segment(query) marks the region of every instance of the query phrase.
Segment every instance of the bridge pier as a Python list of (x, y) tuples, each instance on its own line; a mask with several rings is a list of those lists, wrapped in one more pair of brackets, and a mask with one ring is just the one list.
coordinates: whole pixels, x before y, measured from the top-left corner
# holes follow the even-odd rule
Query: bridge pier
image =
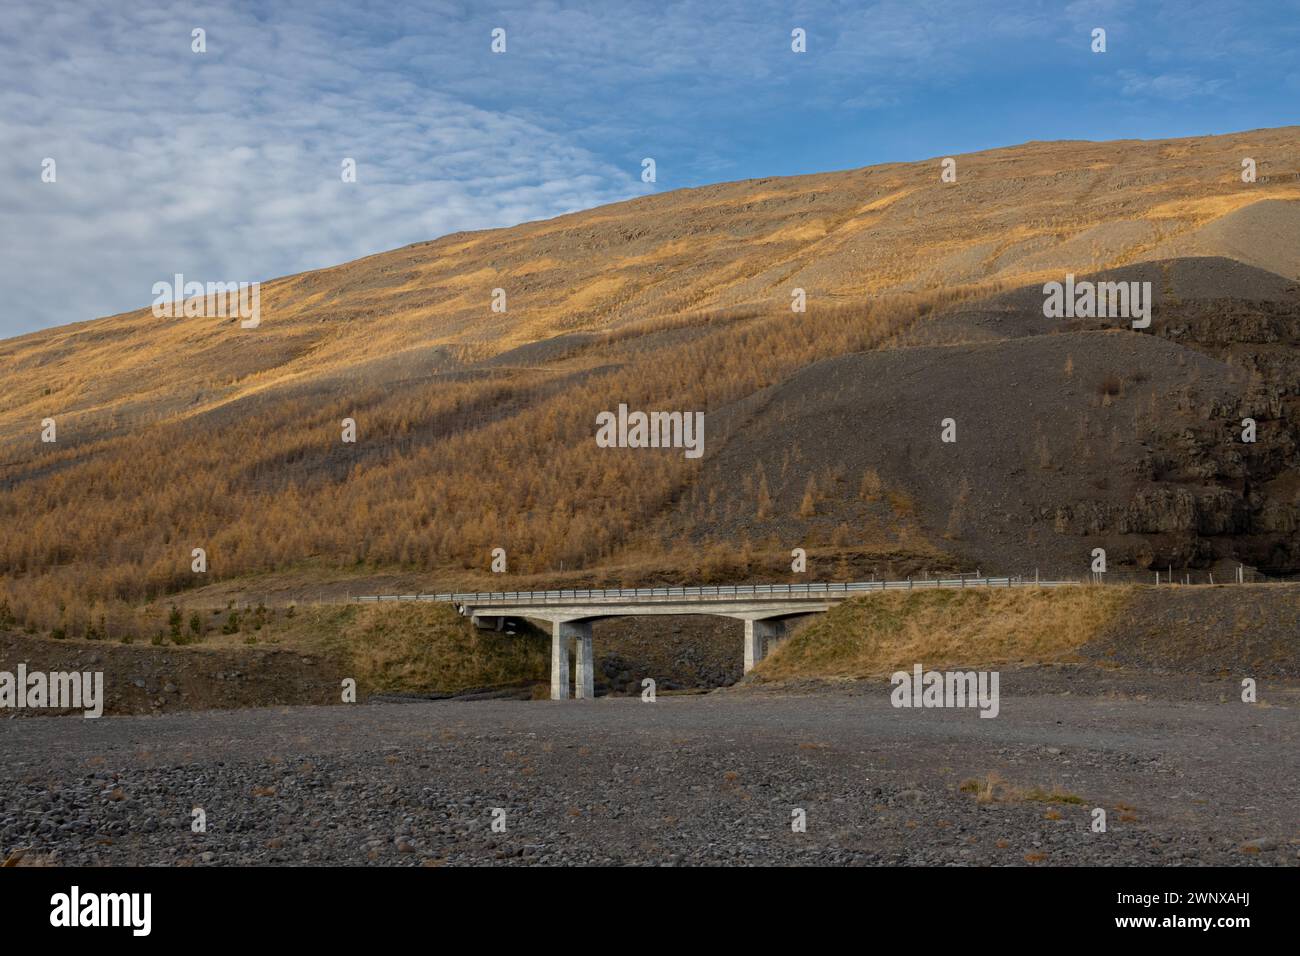
[(550, 676), (551, 680), (551, 700), (563, 700), (569, 698), (569, 656), (568, 643), (570, 635), (568, 625), (556, 621), (553, 626)]
[(579, 699), (594, 699), (594, 666), (592, 636), (592, 626), (590, 622), (582, 622), (571, 626), (579, 629), (575, 634), (576, 665), (575, 676), (575, 697)]
[(776, 640), (785, 630), (785, 622), (781, 620), (748, 620), (744, 620), (744, 672), (748, 673), (763, 659), (770, 645), (774, 646)]
[(587, 699), (594, 697), (594, 666), (592, 644), (592, 627), (590, 621), (555, 622), (553, 626), (551, 665), (551, 700), (567, 700), (570, 695), (569, 672), (569, 642), (572, 638), (576, 642), (577, 661), (576, 674), (576, 698)]

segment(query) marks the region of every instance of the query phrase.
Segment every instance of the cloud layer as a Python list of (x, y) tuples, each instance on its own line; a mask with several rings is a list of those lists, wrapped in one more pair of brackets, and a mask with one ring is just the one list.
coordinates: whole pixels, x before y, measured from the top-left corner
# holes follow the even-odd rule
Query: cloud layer
[[(964, 0), (891, 0), (853, 8), (831, 3), (629, 3), (578, 7), (552, 2), (506, 3), (488, 10), (462, 3), (167, 4), (146, 1), (92, 8), (79, 1), (11, 8), (0, 50), (0, 236), (1, 337), (147, 305), (152, 284), (177, 272), (202, 280), (254, 280), (320, 267), (454, 231), (513, 224), (641, 194), (640, 159), (655, 156), (663, 188), (798, 169), (849, 167), (1033, 138), (1033, 116), (976, 128), (969, 118), (994, 101), (1014, 111), (1016, 90), (1034, 82), (1115, 102), (1117, 116), (1145, 101), (1204, 111), (1216, 99), (1228, 111), (1238, 84), (1294, 94), (1294, 26), (1266, 28), (1268, 8), (1253, 4), (1236, 19), (1220, 6), (1152, 28), (1160, 9), (1122, 2), (1025, 4), (1013, 14)], [(1086, 60), (1087, 27), (1107, 24), (1113, 50), (1104, 70)], [(792, 26), (808, 30), (809, 54), (798, 58), (789, 51)], [(507, 30), (508, 53), (490, 53), (490, 32), (497, 25)], [(206, 30), (207, 53), (191, 52), (191, 30)], [(357, 162), (356, 184), (339, 179), (345, 157)], [(41, 183), (41, 162), (57, 162), (57, 183)], [(1063, 60), (1075, 65), (1077, 77), (1052, 79)]]

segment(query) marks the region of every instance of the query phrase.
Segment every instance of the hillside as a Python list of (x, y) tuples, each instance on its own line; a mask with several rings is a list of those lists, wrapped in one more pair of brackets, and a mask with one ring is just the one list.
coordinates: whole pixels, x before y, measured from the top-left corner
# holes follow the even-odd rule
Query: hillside
[(1179, 674), (1189, 678), (1231, 678), (1242, 672), (1271, 680), (1294, 678), (1300, 670), (1294, 643), (1300, 621), (1300, 587), (1267, 585), (1188, 588), (1147, 586), (998, 590), (902, 591), (851, 600), (806, 623), (758, 665), (749, 683), (880, 678), (923, 661), (925, 669), (996, 667), (1014, 668), (1074, 664), (1073, 673), (1089, 677), (1077, 687), (1105, 685), (1103, 673), (1136, 675)]
[[(147, 308), (0, 342), (0, 586), (19, 620), (41, 629), (124, 631), (142, 604), (186, 591), (289, 575), (307, 587), (325, 579), (484, 583), (491, 548), (507, 548), (511, 581), (787, 577), (790, 548), (809, 547), (817, 578), (955, 566), (1083, 574), (1091, 547), (1108, 547), (1118, 568), (1205, 567), (1238, 560), (1274, 573), (1300, 568), (1300, 374), (1296, 350), (1300, 312), (1300, 127), (1171, 141), (1033, 143), (958, 157), (958, 183), (940, 183), (938, 159), (794, 178), (747, 181), (668, 193), (513, 228), (455, 235), (263, 285), (260, 328), (240, 329), (238, 319), (155, 319)], [(1041, 284), (1069, 272), (1151, 281), (1157, 293), (1153, 325), (1043, 319)], [(596, 448), (594, 415), (625, 402), (632, 408), (706, 411), (705, 456)], [(1255, 446), (1233, 441), (1245, 414), (1260, 422)], [(940, 419), (958, 419), (957, 444), (938, 442)], [(1259, 181), (1240, 182), (1241, 157), (1257, 159)], [(207, 550), (209, 573), (190, 571), (192, 548)], [(357, 443), (340, 442), (341, 419), (357, 420)], [(58, 443), (39, 441), (44, 418), (57, 420)], [(790, 312), (793, 288), (807, 291), (808, 312)], [(506, 289), (508, 311), (492, 312), (492, 289)]]

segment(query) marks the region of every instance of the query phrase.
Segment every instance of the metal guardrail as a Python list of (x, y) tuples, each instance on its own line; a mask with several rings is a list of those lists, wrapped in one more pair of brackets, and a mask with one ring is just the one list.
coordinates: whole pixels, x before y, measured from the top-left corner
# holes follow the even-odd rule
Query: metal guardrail
[(780, 598), (803, 597), (813, 598), (844, 597), (853, 594), (884, 590), (937, 588), (958, 589), (972, 587), (1056, 587), (1080, 584), (1078, 580), (1044, 581), (1025, 580), (1019, 577), (958, 578), (842, 583), (787, 584), (615, 589), (582, 589), (547, 591), (519, 591), (358, 596), (352, 600), (359, 602), (424, 601), (488, 606), (495, 603), (548, 605), (590, 601), (637, 599), (694, 598), (702, 601), (741, 598)]

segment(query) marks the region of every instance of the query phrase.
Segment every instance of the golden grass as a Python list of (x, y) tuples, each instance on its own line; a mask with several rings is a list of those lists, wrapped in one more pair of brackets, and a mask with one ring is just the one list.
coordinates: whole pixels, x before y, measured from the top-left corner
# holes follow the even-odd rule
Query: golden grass
[[(1017, 786), (1005, 780), (998, 773), (990, 772), (982, 778), (971, 778), (962, 782), (958, 788), (960, 792), (972, 794), (978, 803), (1038, 802), (1059, 805), (1081, 805), (1086, 802), (1082, 797), (1067, 791), (1058, 786), (1054, 786), (1049, 790), (1040, 786), (1026, 787)], [(1048, 819), (1060, 819), (1049, 814)]]
[[(691, 281), (701, 292), (692, 308), (716, 308), (730, 303), (726, 276), (738, 267), (748, 276), (818, 257), (818, 285), (830, 295), (864, 289), (914, 288), (933, 266), (933, 252), (996, 238), (1050, 234), (1064, 240), (1114, 218), (1111, 203), (1077, 202), (1070, 190), (1122, 193), (1126, 219), (1204, 221), (1260, 199), (1294, 197), (1300, 188), (1286, 183), (1245, 189), (1232, 175), (1245, 148), (1267, 168), (1290, 170), (1296, 131), (1285, 129), (1169, 143), (1036, 144), (960, 157), (961, 186), (943, 186), (932, 161), (769, 181), (733, 183), (654, 196), (514, 228), (451, 236), (334, 267), (264, 283), (258, 353), (245, 356), (260, 371), (282, 372), (345, 365), (399, 342), (523, 341), (556, 333), (570, 318), (567, 294), (635, 263), (618, 309), (590, 320), (603, 326), (672, 313), (681, 284), (666, 281), (660, 266), (667, 257), (691, 256), (697, 267)], [(197, 319), (161, 322), (141, 311), (42, 333), (0, 347), (12, 364), (11, 397), (60, 385), (89, 367), (131, 387), (104, 395), (110, 407), (145, 380), (190, 402), (213, 344), (224, 336), (219, 323)], [(541, 270), (549, 275), (529, 290), (512, 290), (509, 317), (489, 314), (487, 293), (516, 276)], [(1016, 189), (1003, 204), (965, 183), (1016, 182)], [(1087, 182), (1063, 186), (1054, 176), (1083, 168), (1095, 171)], [(867, 220), (884, 231), (864, 248), (860, 232)], [(782, 236), (789, 229), (803, 250), (755, 238)], [(762, 305), (789, 305), (785, 284)], [(817, 211), (816, 230), (796, 223), (811, 210)], [(0, 433), (8, 410), (16, 410), (11, 399), (0, 405)], [(824, 241), (837, 225), (845, 228), (838, 243)], [(1159, 178), (1133, 185), (1133, 175), (1154, 173)], [(281, 356), (272, 342), (296, 345)], [(1008, 262), (1008, 278), (1026, 270)]]
[(621, 257), (611, 263), (613, 268), (620, 269), (657, 263), (661, 263), (672, 259), (683, 258), (693, 255), (698, 255), (702, 248), (700, 242), (687, 239), (676, 239), (662, 244), (645, 253), (638, 255)]
[(1197, 225), (1201, 225), (1258, 202), (1268, 199), (1290, 200), (1300, 198), (1300, 186), (1281, 186), (1273, 188), (1262, 188), (1219, 195), (1183, 197), (1167, 201), (1147, 210), (1145, 217), (1148, 221), (1167, 219), (1192, 221)]
[(596, 305), (608, 299), (628, 283), (626, 276), (613, 275), (589, 282), (582, 286), (575, 289), (568, 297), (565, 302), (566, 307), (572, 309), (585, 309)]
[(1016, 661), (1041, 661), (1062, 658), (1098, 634), (1132, 596), (1129, 587), (1077, 587), (1051, 588), (896, 591), (857, 597), (831, 610), (786, 641), (757, 667), (756, 676), (774, 680), (794, 678), (856, 678), (881, 676), (922, 663), (926, 668), (969, 667)]

